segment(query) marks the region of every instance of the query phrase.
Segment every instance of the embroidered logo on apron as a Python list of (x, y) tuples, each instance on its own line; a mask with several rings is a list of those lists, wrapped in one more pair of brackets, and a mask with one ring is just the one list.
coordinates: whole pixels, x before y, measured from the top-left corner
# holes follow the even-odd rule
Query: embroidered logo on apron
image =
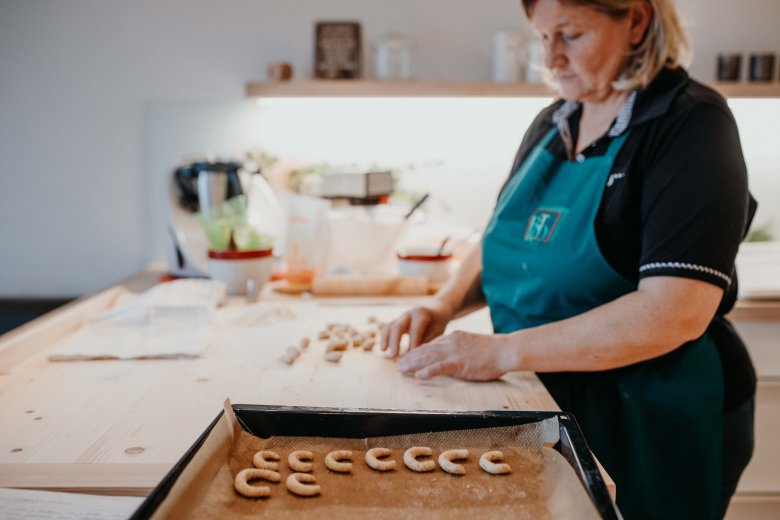
[(552, 239), (555, 229), (563, 213), (558, 210), (539, 208), (533, 212), (529, 218), (527, 226), (524, 235), (524, 241), (541, 242), (547, 243)]

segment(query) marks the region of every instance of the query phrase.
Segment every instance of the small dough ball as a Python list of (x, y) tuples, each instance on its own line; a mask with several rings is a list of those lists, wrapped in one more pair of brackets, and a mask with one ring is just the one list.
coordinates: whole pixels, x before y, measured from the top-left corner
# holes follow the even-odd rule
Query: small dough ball
[(292, 365), (295, 361), (297, 358), (297, 356), (290, 355), (288, 352), (284, 352), (279, 358), (280, 361), (288, 365)]
[(347, 349), (348, 345), (348, 341), (343, 339), (333, 339), (329, 341), (329, 342), (326, 348), (326, 352), (337, 351), (342, 351)]
[(299, 356), (301, 352), (297, 347), (291, 346), (286, 348), (285, 352), (281, 355), (279, 359), (283, 362), (291, 366)]
[(333, 363), (337, 363), (341, 360), (342, 354), (342, 352), (338, 351), (330, 351), (325, 354), (325, 360)]

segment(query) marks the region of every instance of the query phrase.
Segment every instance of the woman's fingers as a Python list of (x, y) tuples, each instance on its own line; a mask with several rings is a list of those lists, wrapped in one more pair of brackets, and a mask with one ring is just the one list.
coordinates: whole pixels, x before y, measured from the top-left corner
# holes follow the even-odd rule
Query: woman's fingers
[(409, 312), (403, 314), (400, 318), (392, 322), (383, 333), (383, 350), (389, 350), (390, 357), (396, 357), (400, 350), (400, 342), (402, 335), (408, 331), (411, 319)]
[(427, 366), (419, 370), (414, 373), (415, 378), (420, 379), (428, 379), (433, 377), (445, 375), (454, 376), (459, 375), (460, 368), (460, 364), (450, 361), (440, 361)]
[(409, 350), (414, 349), (424, 342), (425, 334), (432, 320), (429, 312), (424, 312), (421, 308), (412, 313), (409, 334)]
[(426, 367), (439, 362), (443, 360), (444, 353), (440, 352), (435, 349), (433, 345), (429, 344), (417, 349), (408, 351), (398, 362), (398, 367), (401, 372), (408, 374), (415, 374), (420, 370)]
[(391, 324), (386, 324), (381, 327), (380, 333), (380, 337), (379, 346), (381, 351), (387, 350), (388, 346), (388, 339), (389, 341), (388, 334), (389, 328)]
[(406, 354), (399, 362), (399, 369), (406, 374), (413, 374), (416, 379), (427, 379), (442, 375), (449, 375), (456, 376), (460, 375), (461, 367), (461, 363), (457, 362), (448, 352), (436, 350), (429, 346)]
[(398, 363), (399, 370), (407, 374), (412, 374), (419, 379), (426, 379), (442, 375), (452, 376), (469, 380), (484, 381), (497, 379), (507, 371), (498, 355), (500, 347), (495, 343), (497, 337), (456, 331), (448, 335), (439, 337), (412, 350), (407, 351), (401, 358)]
[(397, 320), (393, 320), (393, 321), (383, 325), (380, 331), (380, 347), (382, 351), (388, 350), (389, 342), (389, 334), (390, 328), (394, 325)]
[(424, 306), (408, 310), (398, 318), (384, 327), (382, 331), (380, 347), (382, 351), (387, 351), (390, 357), (395, 357), (400, 354), (401, 346), (401, 341), (404, 335), (409, 335), (409, 350), (414, 349), (441, 333), (447, 323), (441, 324), (442, 318), (439, 311)]

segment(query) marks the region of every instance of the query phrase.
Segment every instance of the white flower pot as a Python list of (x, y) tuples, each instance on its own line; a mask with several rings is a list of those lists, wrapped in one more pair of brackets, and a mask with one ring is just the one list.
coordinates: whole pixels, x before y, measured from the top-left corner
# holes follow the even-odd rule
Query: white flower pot
[(412, 248), (397, 253), (399, 275), (403, 277), (420, 276), (424, 276), (428, 278), (430, 282), (444, 282), (449, 276), (451, 272), (452, 260), (452, 254), (448, 251), (444, 251), (440, 254), (437, 248)]
[(208, 250), (208, 263), (209, 273), (212, 279), (225, 283), (228, 295), (237, 295), (246, 294), (248, 280), (253, 280), (257, 291), (270, 279), (275, 263), (275, 259), (272, 255), (272, 249), (264, 249), (260, 250), (232, 251), (224, 251)]

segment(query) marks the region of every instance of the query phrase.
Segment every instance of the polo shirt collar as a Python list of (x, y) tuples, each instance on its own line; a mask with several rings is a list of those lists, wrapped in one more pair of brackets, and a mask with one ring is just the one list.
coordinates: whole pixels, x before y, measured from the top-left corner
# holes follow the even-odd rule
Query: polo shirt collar
[(636, 126), (661, 116), (667, 113), (678, 94), (689, 82), (689, 76), (685, 70), (681, 68), (669, 69), (664, 67), (646, 89), (638, 92), (633, 114), (629, 126)]
[[(670, 69), (665, 68), (660, 71), (656, 77), (646, 89), (632, 92), (610, 130), (608, 134), (612, 137), (622, 134), (628, 127), (633, 127), (658, 117), (666, 113), (679, 92), (689, 82), (689, 77), (686, 71), (681, 68)], [(552, 113), (552, 123), (560, 128), (576, 112), (580, 110), (581, 104), (572, 100), (566, 100)]]

